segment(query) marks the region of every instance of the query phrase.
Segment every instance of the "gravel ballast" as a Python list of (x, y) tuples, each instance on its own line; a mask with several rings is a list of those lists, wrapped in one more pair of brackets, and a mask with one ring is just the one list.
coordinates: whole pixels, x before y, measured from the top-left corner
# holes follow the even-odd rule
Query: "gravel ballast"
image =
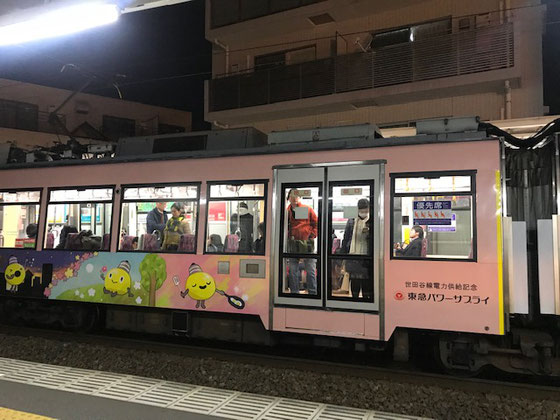
[(246, 392), (375, 410), (441, 419), (560, 419), (560, 401), (538, 400), (480, 392), (447, 389), (443, 387), (309, 372), (298, 369), (273, 368), (255, 364), (237, 363), (205, 357), (203, 348), (199, 357), (183, 356), (176, 354), (70, 342), (34, 337), (0, 334), (0, 357), (10, 358), (87, 369), (108, 371)]

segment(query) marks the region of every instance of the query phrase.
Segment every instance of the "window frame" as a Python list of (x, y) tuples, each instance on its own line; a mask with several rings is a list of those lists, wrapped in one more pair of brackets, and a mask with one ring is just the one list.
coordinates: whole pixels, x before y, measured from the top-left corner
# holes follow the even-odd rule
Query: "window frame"
[(38, 205), (39, 209), (37, 221), (37, 225), (38, 229), (34, 248), (27, 248), (5, 247), (0, 247), (0, 250), (37, 250), (38, 244), (38, 237), (39, 229), (41, 222), (41, 206), (43, 198), (43, 187), (37, 188), (24, 188), (8, 189), (4, 189), (0, 190), (1, 193), (15, 193), (22, 192), (39, 191), (39, 200), (37, 203), (33, 202), (0, 203), (0, 207), (16, 205)]
[[(476, 181), (477, 169), (471, 170), (426, 171), (412, 172), (397, 172), (389, 174), (390, 180), (390, 219), (389, 254), (390, 260), (407, 261), (435, 261), (458, 262), (478, 262), (477, 241), (478, 243), (477, 232), (476, 191)], [(432, 195), (441, 195), (464, 196), (471, 197), (472, 233), (472, 258), (464, 258), (412, 257), (402, 257), (394, 255), (393, 249), (394, 227), (394, 199), (400, 197), (422, 197)], [(395, 180), (398, 178), (438, 178), (446, 176), (469, 176), (471, 181), (470, 191), (453, 192), (445, 191), (438, 191), (433, 194), (428, 194), (423, 192), (417, 193), (395, 193)]]
[[(43, 251), (50, 251), (81, 252), (89, 252), (92, 250), (87, 250), (79, 249), (73, 250), (53, 248), (44, 248), (48, 226), (48, 211), (49, 205), (82, 204), (111, 204), (111, 220), (109, 230), (109, 249), (107, 250), (102, 249), (92, 251), (95, 252), (111, 252), (111, 245), (112, 240), (114, 215), (117, 190), (116, 185), (107, 184), (109, 185), (98, 185), (76, 186), (53, 187), (49, 187), (47, 191), (45, 221), (43, 243)], [(88, 189), (112, 189), (112, 197), (111, 201), (88, 200), (84, 201), (78, 201), (50, 202), (50, 196), (52, 191), (67, 190), (86, 190)]]
[[(333, 192), (335, 187), (350, 187), (358, 185), (369, 185), (370, 191), (368, 198), (370, 204), (369, 208), (371, 224), (371, 231), (369, 241), (370, 250), (369, 254), (332, 254), (333, 236), (329, 235), (328, 247), (326, 251), (327, 283), (326, 297), (330, 300), (348, 302), (357, 302), (374, 303), (376, 299), (375, 293), (375, 275), (374, 271), (375, 247), (374, 215), (376, 214), (375, 191), (375, 179), (368, 180), (336, 181), (329, 181), (327, 219), (327, 232), (332, 232), (333, 226), (332, 220), (333, 206)], [(344, 262), (345, 260), (364, 261), (371, 261), (372, 287), (372, 297), (370, 301), (363, 298), (343, 297), (334, 296), (332, 292), (332, 274), (331, 263), (337, 260)]]
[[(256, 256), (266, 256), (266, 243), (268, 236), (267, 219), (268, 213), (267, 209), (268, 197), (268, 179), (250, 179), (248, 180), (235, 180), (213, 181), (207, 181), (206, 210), (204, 237), (203, 255), (207, 255)], [(209, 207), (210, 202), (225, 201), (259, 201), (264, 200), (264, 216), (265, 230), (264, 234), (265, 242), (265, 249), (264, 253), (249, 253), (211, 252), (207, 252), (208, 226)], [(219, 185), (244, 185), (247, 184), (263, 184), (264, 188), (264, 194), (261, 196), (250, 196), (211, 198), (210, 192), (212, 186)]]
[[(119, 237), (117, 243), (116, 252), (131, 253), (164, 254), (189, 255), (194, 255), (197, 253), (198, 245), (198, 234), (199, 232), (198, 225), (200, 213), (200, 201), (201, 187), (202, 183), (199, 181), (194, 182), (180, 182), (160, 183), (146, 184), (148, 183), (134, 184), (124, 184), (120, 186), (120, 202), (118, 220), (118, 229)], [(195, 222), (195, 248), (193, 252), (184, 252), (160, 250), (151, 251), (141, 250), (120, 250), (120, 233), (122, 226), (122, 211), (125, 203), (153, 203), (155, 199), (124, 199), (125, 191), (128, 188), (162, 187), (173, 187), (176, 186), (193, 186), (197, 188), (197, 199), (188, 199), (182, 200), (190, 202), (196, 201), (196, 211), (197, 219)], [(175, 199), (170, 199), (169, 201), (165, 200), (167, 202), (175, 202)]]
[[(278, 292), (278, 297), (284, 297), (298, 299), (312, 299), (322, 302), (320, 307), (324, 307), (323, 284), (323, 267), (324, 263), (323, 236), (323, 219), (324, 193), (324, 182), (310, 181), (308, 182), (295, 182), (280, 183), (279, 186), (284, 205), (283, 209), (280, 213), (279, 229), (280, 228), (278, 264), (279, 271)], [(318, 205), (318, 209), (314, 210), (317, 216), (317, 228), (318, 232), (317, 239), (317, 252), (310, 254), (297, 254), (284, 251), (284, 232), (286, 213), (286, 209), (285, 204), (287, 201), (286, 193), (291, 189), (299, 189), (302, 188), (318, 188), (318, 192), (320, 199)], [(317, 295), (290, 293), (283, 292), (286, 276), (284, 260), (291, 258), (296, 259), (314, 259), (316, 262), (316, 273)]]

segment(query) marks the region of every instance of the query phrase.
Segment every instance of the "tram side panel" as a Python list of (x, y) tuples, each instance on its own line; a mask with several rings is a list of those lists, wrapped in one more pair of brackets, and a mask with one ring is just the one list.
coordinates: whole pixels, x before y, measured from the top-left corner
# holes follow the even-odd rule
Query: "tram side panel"
[[(452, 169), (456, 171), (476, 171), (473, 178), (476, 185), (471, 197), (476, 200), (471, 251), (468, 256), (464, 254), (459, 258), (443, 258), (439, 255), (425, 255), (418, 258), (396, 258), (394, 250), (385, 255), (385, 336), (388, 340), (398, 327), (491, 334), (504, 334), (503, 280), (502, 273), (501, 188), (499, 158), (499, 145), (496, 140), (482, 143), (467, 143), (418, 146), (418, 152), (421, 157), (418, 162), (412, 162), (405, 168), (398, 164), (390, 165), (390, 172), (397, 173), (402, 171), (413, 172), (438, 171)], [(424, 229), (450, 236), (457, 234), (450, 226), (448, 232), (441, 232), (443, 227), (424, 225)], [(457, 197), (425, 198), (426, 194), (422, 194), (425, 200), (457, 201)], [(385, 243), (394, 246), (390, 227), (386, 230)], [(394, 198), (388, 193), (385, 201), (387, 209), (391, 209), (391, 202)], [(388, 186), (393, 181), (388, 173), (386, 180)], [(395, 219), (398, 215), (390, 215), (395, 230)]]

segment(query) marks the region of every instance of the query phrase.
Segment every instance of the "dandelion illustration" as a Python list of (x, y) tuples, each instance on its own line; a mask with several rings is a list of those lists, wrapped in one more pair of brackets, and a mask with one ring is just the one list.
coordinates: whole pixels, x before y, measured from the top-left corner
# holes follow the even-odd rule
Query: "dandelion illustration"
[(135, 290), (139, 290), (141, 287), (141, 286), (140, 282), (135, 282), (134, 284), (134, 288)]
[(88, 291), (88, 295), (91, 297), (95, 296), (96, 291), (94, 290), (96, 289), (90, 288)]
[(142, 298), (139, 296), (138, 296), (135, 301), (136, 301), (136, 302), (139, 306), (142, 302)]

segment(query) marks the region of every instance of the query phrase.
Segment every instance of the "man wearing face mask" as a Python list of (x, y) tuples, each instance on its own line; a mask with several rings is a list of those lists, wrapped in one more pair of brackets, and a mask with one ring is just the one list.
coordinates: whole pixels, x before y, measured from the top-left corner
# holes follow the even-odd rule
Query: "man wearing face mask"
[[(341, 249), (341, 253), (359, 255), (369, 255), (371, 251), (371, 236), (372, 232), (370, 214), (370, 202), (366, 199), (360, 199), (357, 204), (358, 208), (358, 217), (348, 219), (345, 229), (343, 241)], [(365, 260), (345, 260), (345, 270), (349, 273), (351, 286), (352, 297), (356, 300), (362, 291), (362, 298), (366, 300), (371, 300), (373, 295), (373, 280), (370, 276), (370, 270)]]
[(236, 234), (240, 237), (238, 253), (251, 253), (252, 251), (253, 240), (254, 218), (249, 212), (247, 203), (241, 202), (238, 207), (238, 213), (232, 214), (230, 225), (230, 230), (232, 234)]

